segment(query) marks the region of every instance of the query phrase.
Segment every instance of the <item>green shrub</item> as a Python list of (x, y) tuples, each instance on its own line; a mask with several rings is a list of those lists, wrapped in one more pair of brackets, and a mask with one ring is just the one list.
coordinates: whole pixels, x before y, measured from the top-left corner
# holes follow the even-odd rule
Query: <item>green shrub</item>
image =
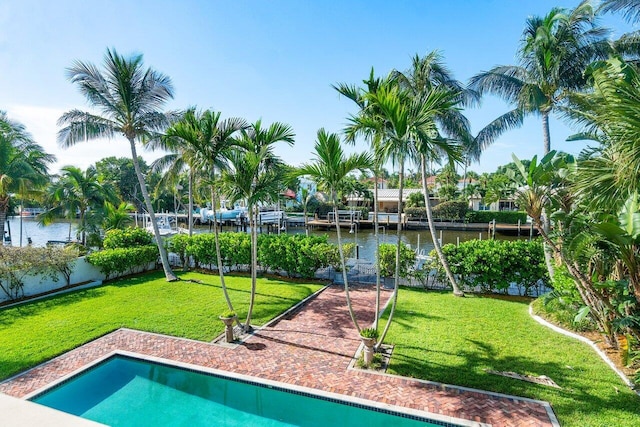
[(404, 209), (404, 211), (405, 215), (410, 219), (425, 219), (427, 218), (426, 213), (426, 208), (424, 207), (408, 207)]
[[(379, 246), (378, 254), (380, 265), (380, 274), (384, 277), (395, 277), (396, 248), (396, 244), (384, 243)], [(415, 253), (407, 244), (401, 243), (400, 260), (400, 277), (406, 277), (409, 275), (411, 267), (415, 264)]]
[(105, 275), (107, 279), (119, 274), (128, 273), (133, 273), (136, 268), (147, 266), (149, 264), (157, 261), (159, 253), (156, 245), (149, 245), (134, 247), (107, 249), (89, 254), (86, 258), (89, 263), (99, 268), (101, 272)]
[[(223, 267), (237, 267), (241, 265), (251, 265), (251, 249), (250, 235), (246, 233), (235, 233), (229, 232), (219, 234), (219, 241)], [(196, 266), (211, 265), (217, 265), (215, 245), (215, 235), (212, 233), (194, 234), (190, 239), (185, 251), (186, 255), (192, 257)]]
[(153, 236), (151, 233), (144, 229), (136, 227), (131, 227), (124, 229), (114, 229), (106, 232), (103, 244), (105, 249), (127, 248), (150, 245), (153, 244)]
[[(529, 294), (531, 288), (538, 285), (540, 278), (544, 283), (548, 282), (547, 270), (545, 265), (542, 244), (538, 241), (470, 240), (459, 245), (447, 244), (442, 248), (451, 268), (453, 274), (457, 275), (461, 284), (468, 289), (474, 289), (479, 288), (482, 292), (506, 291), (512, 282), (519, 286), (521, 295)], [(443, 276), (443, 270), (436, 253), (432, 251), (434, 265)]]
[(443, 220), (452, 221), (456, 221), (463, 220), (468, 210), (468, 203), (464, 201), (446, 201), (439, 204), (433, 207), (432, 212), (434, 218)]
[(497, 223), (513, 224), (517, 224), (519, 220), (522, 224), (526, 223), (527, 215), (525, 212), (501, 211), (475, 211), (471, 210), (466, 212), (465, 218), (465, 222), (470, 223), (489, 223), (495, 219)]

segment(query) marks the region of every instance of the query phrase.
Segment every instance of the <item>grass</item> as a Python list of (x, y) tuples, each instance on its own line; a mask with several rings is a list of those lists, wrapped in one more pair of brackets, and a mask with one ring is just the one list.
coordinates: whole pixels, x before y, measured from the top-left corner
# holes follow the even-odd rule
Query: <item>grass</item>
[[(227, 309), (217, 276), (192, 272), (179, 274), (181, 281), (168, 283), (161, 272), (120, 280), (95, 288), (77, 291), (0, 310), (0, 380), (43, 362), (121, 327), (129, 328), (204, 341), (210, 341), (223, 331), (224, 325), (217, 317)], [(262, 278), (258, 280), (252, 324), (262, 325), (320, 288), (318, 284), (298, 283)], [(246, 316), (250, 291), (250, 278), (227, 276), (226, 283), (235, 309), (240, 316)], [(195, 283), (186, 279), (201, 282)]]
[[(640, 398), (624, 384), (610, 368), (585, 344), (557, 333), (535, 322), (528, 314), (528, 300), (518, 300), (495, 297), (469, 296), (465, 298), (457, 298), (448, 293), (403, 288), (399, 297), (398, 308), (386, 342), (396, 344), (389, 368), (389, 373), (526, 397), (550, 402), (562, 426), (640, 426)], [(486, 373), (488, 369), (499, 371), (509, 371), (537, 376), (546, 375), (556, 382), (562, 389), (540, 385)]]

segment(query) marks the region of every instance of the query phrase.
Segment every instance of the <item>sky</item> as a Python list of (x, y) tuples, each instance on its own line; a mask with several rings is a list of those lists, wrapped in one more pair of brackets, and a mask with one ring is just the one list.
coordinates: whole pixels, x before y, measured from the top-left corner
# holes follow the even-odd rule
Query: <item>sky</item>
[[(392, 70), (408, 70), (412, 57), (438, 50), (455, 77), (465, 83), (475, 74), (497, 65), (514, 65), (526, 17), (546, 14), (554, 7), (574, 8), (578, 0), (316, 0), (184, 0), (180, 1), (144, 0), (56, 0), (0, 0), (0, 110), (5, 110), (11, 119), (21, 122), (44, 149), (58, 158), (49, 171), (56, 174), (61, 166), (72, 165), (84, 168), (107, 156), (130, 157), (130, 148), (124, 138), (86, 142), (63, 150), (56, 142), (57, 118), (70, 109), (90, 110), (85, 99), (67, 79), (66, 70), (76, 59), (100, 66), (107, 48), (115, 48), (121, 55), (144, 54), (144, 64), (172, 78), (176, 97), (167, 104), (167, 109), (199, 108), (220, 111), (223, 117), (242, 117), (248, 121), (281, 122), (291, 125), (297, 137), (294, 147), (281, 146), (276, 151), (288, 164), (295, 165), (310, 161), (318, 129), (341, 133), (350, 114), (358, 112), (352, 102), (340, 96), (331, 86), (337, 83), (361, 85), (373, 66), (376, 75), (385, 76)], [(507, 132), (490, 147), (470, 169), (489, 173), (512, 160), (512, 153), (524, 160), (542, 154), (542, 129), (539, 117), (529, 117), (522, 128)], [(478, 108), (464, 110), (475, 132), (511, 108), (498, 98), (486, 97)], [(577, 130), (554, 118), (551, 122), (552, 148), (576, 154), (587, 145), (564, 140)], [(612, 29), (614, 38), (633, 28), (616, 16), (606, 16), (601, 23)], [(164, 153), (142, 151), (143, 156), (149, 163)], [(349, 151), (363, 151), (368, 147), (362, 141)]]

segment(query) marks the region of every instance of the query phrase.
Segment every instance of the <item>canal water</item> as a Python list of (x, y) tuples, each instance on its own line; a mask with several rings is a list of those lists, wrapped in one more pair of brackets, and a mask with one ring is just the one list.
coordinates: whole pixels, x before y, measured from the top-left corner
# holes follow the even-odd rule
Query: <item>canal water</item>
[[(5, 222), (5, 232), (10, 226), (11, 236), (11, 244), (14, 246), (21, 246), (20, 238), (22, 234), (22, 246), (26, 246), (30, 237), (33, 246), (45, 246), (48, 240), (68, 240), (70, 235), (71, 240), (75, 240), (76, 236), (77, 224), (74, 222), (69, 223), (68, 221), (60, 220), (46, 226), (39, 225), (35, 218), (21, 218), (18, 216), (8, 218), (8, 226)], [(20, 231), (22, 226), (22, 233)]]
[[(77, 223), (62, 220), (46, 226), (41, 226), (34, 218), (22, 218), (22, 245), (26, 246), (29, 238), (34, 246), (44, 246), (50, 240), (64, 240), (76, 238)], [(343, 243), (354, 243), (358, 245), (360, 259), (373, 261), (375, 257), (375, 235), (372, 229), (356, 230), (342, 229), (341, 235)], [(412, 249), (417, 250), (426, 255), (434, 248), (430, 232), (426, 230), (406, 230), (401, 232), (401, 241), (410, 245)], [(486, 231), (480, 232), (475, 231), (439, 230), (437, 234), (444, 244), (462, 242), (474, 239), (486, 239), (490, 237)], [(20, 217), (9, 217), (13, 246), (20, 246)], [(396, 230), (392, 228), (379, 233), (381, 243), (396, 244)], [(335, 231), (314, 229), (309, 232), (314, 235), (327, 235), (330, 243), (337, 243), (337, 236)], [(289, 227), (288, 232), (292, 234), (304, 234), (304, 227)], [(528, 237), (507, 236), (496, 234), (496, 239), (515, 239)], [(208, 226), (195, 227), (197, 233), (210, 231)], [(225, 232), (233, 229), (224, 227)]]

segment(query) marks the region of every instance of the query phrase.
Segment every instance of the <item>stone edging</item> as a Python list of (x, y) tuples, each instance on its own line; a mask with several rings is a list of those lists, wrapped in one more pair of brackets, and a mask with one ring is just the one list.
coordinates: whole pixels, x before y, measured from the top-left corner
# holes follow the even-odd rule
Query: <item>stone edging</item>
[(640, 389), (635, 389), (634, 385), (624, 373), (616, 367), (614, 363), (609, 358), (594, 342), (583, 336), (566, 330), (547, 321), (541, 317), (533, 313), (532, 305), (530, 303), (529, 308), (529, 315), (536, 321), (542, 325), (547, 327), (563, 335), (576, 339), (589, 345), (601, 358), (622, 380), (626, 385), (639, 395), (640, 395)]

